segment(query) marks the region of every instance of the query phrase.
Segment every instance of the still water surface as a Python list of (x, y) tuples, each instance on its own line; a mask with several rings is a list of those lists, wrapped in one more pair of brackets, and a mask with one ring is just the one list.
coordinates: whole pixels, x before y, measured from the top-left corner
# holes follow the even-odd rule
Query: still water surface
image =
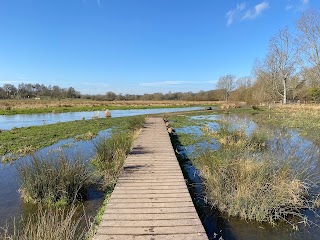
[[(0, 130), (9, 130), (13, 128), (17, 128), (33, 126), (38, 126), (46, 124), (53, 124), (59, 122), (66, 122), (84, 119), (90, 119), (95, 117), (104, 118), (104, 111), (93, 111), (91, 112), (79, 112), (57, 113), (33, 114), (27, 114), (5, 115), (0, 115)], [(187, 111), (198, 110), (205, 109), (202, 107), (189, 107), (185, 108), (168, 108), (146, 109), (122, 110), (110, 110), (111, 114), (111, 117), (120, 117), (141, 115), (150, 114), (154, 114), (165, 113)]]
[[(300, 231), (294, 231), (291, 226), (287, 224), (283, 224), (273, 227), (269, 224), (243, 220), (223, 214), (208, 204), (205, 197), (205, 188), (196, 168), (192, 165), (190, 161), (183, 163), (182, 167), (188, 179), (189, 187), (199, 215), (208, 235), (209, 239), (248, 240), (267, 240), (272, 239), (276, 240), (280, 239), (291, 240), (305, 239), (307, 240), (320, 239), (320, 218), (316, 215), (320, 216), (319, 208), (315, 213), (310, 211), (304, 211), (305, 215), (317, 225), (309, 225), (299, 224)], [(320, 174), (320, 158), (319, 147), (313, 142), (305, 138), (299, 136), (298, 132), (293, 130), (268, 127), (267, 131), (272, 135), (268, 143), (269, 149), (274, 155), (280, 159), (290, 159), (294, 157), (301, 159), (303, 161), (312, 163), (312, 171), (319, 176)], [(240, 116), (234, 114), (230, 115), (212, 115), (191, 117), (192, 119), (204, 121), (204, 125), (208, 126), (212, 130), (218, 130), (220, 126), (218, 121), (225, 121), (231, 124), (233, 128), (246, 130), (247, 135), (251, 133), (256, 129), (262, 127), (252, 122), (250, 117)], [(203, 141), (194, 145), (186, 146), (180, 149), (180, 153), (190, 158), (194, 157), (196, 153), (196, 149), (203, 148), (201, 149), (210, 148), (214, 150), (219, 148), (219, 144), (217, 141), (207, 142)], [(198, 137), (202, 134), (201, 127), (197, 126), (189, 126), (175, 130), (178, 132), (185, 133)], [(310, 191), (320, 192), (319, 187)]]

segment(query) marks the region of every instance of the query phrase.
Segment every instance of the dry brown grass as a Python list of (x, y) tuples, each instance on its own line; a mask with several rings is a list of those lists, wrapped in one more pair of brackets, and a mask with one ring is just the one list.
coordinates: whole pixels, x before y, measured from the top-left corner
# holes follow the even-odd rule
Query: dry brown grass
[(302, 111), (300, 110), (309, 111), (320, 111), (320, 104), (289, 104), (285, 105), (274, 105), (273, 108), (277, 109), (296, 111)]
[(73, 100), (69, 99), (62, 99), (61, 101), (55, 100), (39, 100), (30, 99), (26, 100), (0, 100), (0, 110), (27, 109), (36, 109), (52, 107), (85, 107), (108, 106), (131, 106), (135, 107), (140, 106), (153, 106), (157, 107), (176, 106), (202, 105), (212, 105), (217, 104), (217, 102), (211, 101), (98, 101), (88, 100), (80, 99), (82, 100), (76, 99)]

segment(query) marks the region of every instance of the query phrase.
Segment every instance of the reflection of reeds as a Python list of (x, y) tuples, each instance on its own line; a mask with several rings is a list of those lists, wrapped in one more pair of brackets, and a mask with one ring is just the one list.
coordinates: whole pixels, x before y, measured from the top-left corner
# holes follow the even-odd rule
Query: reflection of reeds
[(22, 184), (20, 190), (22, 199), (26, 202), (60, 205), (72, 202), (76, 199), (85, 199), (87, 188), (93, 184), (94, 182), (93, 174), (88, 170), (87, 165), (79, 156), (78, 159), (71, 159), (61, 154), (57, 157), (38, 157), (34, 156), (30, 162), (17, 164), (17, 168)]
[(40, 206), (37, 212), (34, 214), (22, 219), (20, 223), (14, 223), (14, 229), (13, 233), (9, 233), (8, 228), (0, 229), (0, 239), (15, 240), (25, 240), (29, 239), (36, 240), (58, 240), (56, 239), (77, 240), (84, 239), (85, 235), (85, 231), (79, 228), (79, 223), (83, 217), (79, 217), (75, 218), (76, 210), (74, 206), (68, 209), (57, 209), (59, 208), (46, 209)]

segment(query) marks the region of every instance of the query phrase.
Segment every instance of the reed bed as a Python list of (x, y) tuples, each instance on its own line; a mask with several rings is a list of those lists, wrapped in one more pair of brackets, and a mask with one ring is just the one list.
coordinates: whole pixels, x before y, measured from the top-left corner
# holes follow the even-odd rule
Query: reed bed
[(104, 178), (104, 182), (107, 186), (115, 184), (116, 180), (120, 174), (124, 163), (125, 158), (130, 151), (134, 140), (134, 133), (131, 131), (126, 131), (121, 133), (115, 134), (110, 138), (106, 138), (102, 139), (95, 144), (96, 156), (94, 160), (94, 164), (101, 173), (102, 171)]
[[(209, 133), (220, 143), (220, 148), (215, 151), (209, 149), (201, 151), (193, 161), (202, 176), (206, 187), (206, 196), (211, 204), (215, 207), (231, 216), (235, 216), (247, 220), (253, 220), (261, 222), (267, 222), (274, 225), (279, 221), (285, 221), (289, 223), (297, 230), (296, 220), (300, 221), (307, 221), (306, 216), (302, 213), (304, 209), (313, 209), (313, 197), (310, 193), (310, 188), (316, 184), (316, 179), (312, 172), (312, 168), (311, 163), (294, 157), (290, 157), (268, 151), (267, 144), (267, 139), (264, 134), (257, 132), (247, 136), (243, 131), (231, 129), (228, 125), (221, 125), (220, 130), (214, 131)], [(290, 218), (293, 216), (297, 218)]]
[(46, 205), (61, 205), (70, 203), (76, 200), (84, 200), (87, 196), (87, 189), (91, 186), (95, 184), (96, 180), (93, 172), (89, 170), (88, 163), (79, 157), (76, 159), (71, 159), (61, 153), (59, 156), (51, 155), (45, 156), (33, 156), (30, 162), (17, 164), (17, 168), (22, 184), (20, 188), (21, 197), (25, 203), (42, 203)]
[(76, 216), (77, 207), (73, 206), (69, 208), (51, 208), (47, 209), (40, 206), (36, 213), (23, 218), (18, 222), (13, 222), (13, 231), (9, 231), (9, 227), (0, 228), (0, 239), (3, 240), (53, 240), (61, 239), (66, 240), (81, 240), (86, 239), (86, 233), (85, 229), (80, 227), (80, 222), (86, 216), (82, 215), (81, 217)]

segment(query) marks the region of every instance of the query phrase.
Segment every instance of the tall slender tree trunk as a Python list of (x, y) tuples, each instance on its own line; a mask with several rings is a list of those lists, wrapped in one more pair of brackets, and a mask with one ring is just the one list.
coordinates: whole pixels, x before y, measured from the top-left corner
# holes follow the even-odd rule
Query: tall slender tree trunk
[(283, 89), (284, 87), (283, 92), (283, 104), (287, 104), (287, 80), (285, 77), (283, 80)]

